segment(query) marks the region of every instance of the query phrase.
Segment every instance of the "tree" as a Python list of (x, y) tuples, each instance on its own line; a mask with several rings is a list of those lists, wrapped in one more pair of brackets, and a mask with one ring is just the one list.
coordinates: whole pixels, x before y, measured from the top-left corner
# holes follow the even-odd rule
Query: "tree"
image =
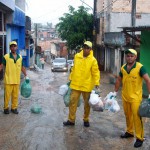
[(59, 22), (60, 21), (56, 26), (56, 28), (60, 37), (63, 39), (61, 40), (65, 40), (67, 41), (67, 45), (69, 49), (75, 49), (81, 46), (85, 40), (92, 40), (93, 22), (93, 14), (89, 14), (88, 12), (89, 8), (85, 8), (84, 6), (79, 6), (77, 11), (74, 10), (76, 9), (71, 6), (69, 6), (69, 13), (65, 13), (63, 17), (59, 18)]

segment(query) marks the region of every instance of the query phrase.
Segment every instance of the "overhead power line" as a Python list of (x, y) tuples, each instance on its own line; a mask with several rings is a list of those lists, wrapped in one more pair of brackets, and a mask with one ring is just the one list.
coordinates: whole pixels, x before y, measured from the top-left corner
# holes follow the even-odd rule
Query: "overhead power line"
[(94, 10), (93, 7), (92, 7), (86, 3), (82, 0), (79, 0), (86, 5), (93, 10)]
[(116, 2), (119, 0), (114, 0), (116, 1), (112, 1), (111, 3), (101, 10), (99, 11), (101, 12), (97, 12), (97, 15), (99, 15), (106, 9), (111, 6)]

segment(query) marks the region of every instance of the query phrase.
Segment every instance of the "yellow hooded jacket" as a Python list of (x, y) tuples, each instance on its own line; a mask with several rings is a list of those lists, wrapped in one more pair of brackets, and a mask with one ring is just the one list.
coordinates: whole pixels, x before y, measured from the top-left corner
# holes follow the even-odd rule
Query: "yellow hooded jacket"
[(83, 49), (81, 52), (76, 54), (74, 60), (74, 65), (70, 74), (69, 78), (71, 81), (70, 88), (76, 90), (87, 92), (91, 92), (95, 85), (99, 85), (100, 83), (100, 72), (98, 68), (97, 60), (95, 59), (93, 55), (93, 51), (91, 49), (89, 56), (88, 56), (84, 58), (83, 55)]

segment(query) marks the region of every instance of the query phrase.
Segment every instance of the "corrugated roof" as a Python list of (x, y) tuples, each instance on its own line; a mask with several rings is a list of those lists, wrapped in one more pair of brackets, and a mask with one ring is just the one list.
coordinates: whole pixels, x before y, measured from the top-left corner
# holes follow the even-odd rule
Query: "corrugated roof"
[(138, 26), (134, 27), (118, 27), (121, 28), (123, 29), (123, 31), (130, 32), (141, 31), (150, 30), (150, 26)]

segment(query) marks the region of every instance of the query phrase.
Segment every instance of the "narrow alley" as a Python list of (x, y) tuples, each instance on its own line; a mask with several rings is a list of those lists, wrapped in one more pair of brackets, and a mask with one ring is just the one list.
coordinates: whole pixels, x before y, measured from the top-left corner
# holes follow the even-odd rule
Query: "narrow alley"
[[(135, 138), (125, 139), (121, 139), (120, 135), (125, 129), (125, 119), (122, 107), (122, 104), (120, 96), (120, 91), (117, 98), (121, 109), (118, 113), (114, 114), (110, 113), (106, 110), (103, 112), (98, 112), (91, 110), (90, 121), (90, 127), (86, 129), (83, 125), (82, 114), (83, 116), (83, 102), (77, 111), (76, 122), (74, 127), (63, 127), (63, 121), (67, 120), (68, 110), (63, 101), (63, 97), (58, 94), (58, 90), (61, 85), (66, 83), (68, 79), (69, 72), (56, 72), (52, 73), (50, 65), (46, 64), (44, 70), (37, 71), (33, 71), (27, 70), (28, 75), (32, 86), (32, 94), (29, 99), (25, 99), (20, 96), (19, 101), (19, 114), (17, 115), (11, 113), (8, 115), (3, 114), (3, 86), (0, 92), (0, 132), (1, 130), (0, 139), (0, 150), (111, 150), (131, 150), (135, 149), (133, 145), (135, 141)], [(114, 89), (114, 85), (109, 83), (108, 76), (105, 72), (101, 72), (101, 86), (100, 84), (101, 95), (103, 99), (108, 93)], [(145, 135), (146, 139), (143, 144), (143, 145), (139, 150), (150, 150), (150, 120), (146, 118), (145, 123)], [(40, 114), (36, 114), (32, 113), (30, 109), (33, 105), (38, 105), (42, 108), (42, 112)]]

